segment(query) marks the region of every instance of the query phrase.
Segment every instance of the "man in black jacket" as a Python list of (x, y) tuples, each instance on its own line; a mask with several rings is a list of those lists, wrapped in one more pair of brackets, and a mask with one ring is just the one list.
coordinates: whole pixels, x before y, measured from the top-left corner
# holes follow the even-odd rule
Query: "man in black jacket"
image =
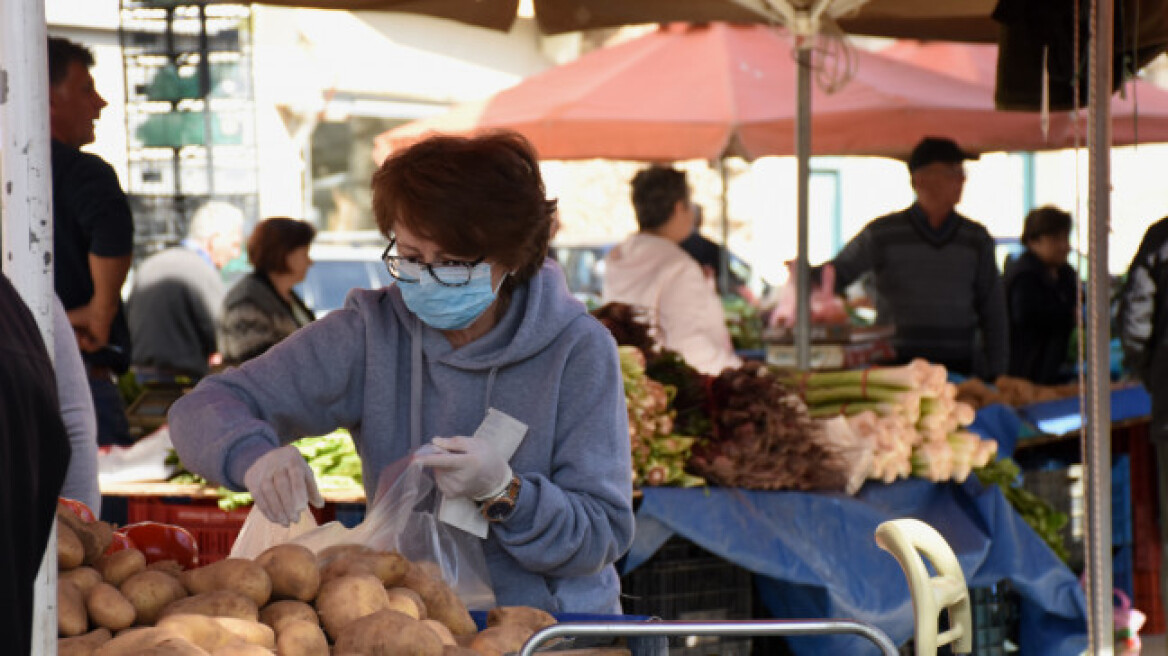
[(56, 500), (63, 483), (70, 458), (70, 445), (60, 414), (52, 364), (32, 315), (6, 276), (0, 275), (0, 443), (0, 515), (4, 522), (4, 530), (0, 531), (0, 609), (0, 635), (5, 636), (4, 653), (31, 654), (34, 582), (46, 548), (56, 506)]
[(1154, 224), (1148, 229), (1131, 264), (1121, 296), (1117, 322), (1124, 353), (1125, 368), (1134, 373), (1142, 380), (1152, 399), (1150, 437), (1156, 452), (1159, 496), (1161, 542), (1166, 547), (1162, 550), (1161, 577), (1161, 593), (1168, 610), (1168, 522), (1165, 515), (1168, 511), (1168, 216)]

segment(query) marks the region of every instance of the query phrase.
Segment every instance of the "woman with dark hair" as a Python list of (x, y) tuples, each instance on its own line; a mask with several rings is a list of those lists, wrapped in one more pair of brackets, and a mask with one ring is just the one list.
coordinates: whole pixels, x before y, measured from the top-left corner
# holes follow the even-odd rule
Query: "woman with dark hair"
[[(384, 467), (408, 457), (428, 468), (444, 498), (477, 504), (490, 578), (498, 605), (528, 605), (554, 612), (619, 613), (619, 579), (613, 564), (630, 546), (634, 529), (627, 418), (618, 354), (611, 335), (568, 290), (559, 267), (546, 257), (557, 204), (547, 198), (536, 156), (522, 136), (506, 132), (471, 138), (434, 136), (388, 158), (373, 177), (373, 208), (379, 228), (389, 241), (383, 260), (396, 283), (378, 290), (352, 290), (343, 309), (332, 312), (241, 367), (207, 379), (172, 407), (169, 424), (177, 451), (188, 468), (219, 484), (251, 491), (261, 512), (285, 526), (321, 499), (309, 467), (290, 442), (299, 437), (348, 428), (362, 459), (365, 494), (372, 500)], [(488, 413), (508, 415), (521, 430), (513, 456), (500, 455), (486, 438), (471, 438)]]
[(1071, 214), (1052, 206), (1045, 206), (1031, 211), (1025, 219), (1021, 240), (1026, 250), (1006, 267), (1004, 286), (1009, 314), (1010, 340), (1009, 374), (1042, 384), (1064, 383), (1069, 374), (1062, 369), (1069, 360), (1068, 352), (1071, 335), (1075, 325), (1076, 297), (1078, 277), (1067, 261), (1071, 249), (1069, 239), (1072, 222)]
[(312, 263), (308, 251), (317, 231), (309, 223), (289, 218), (276, 217), (263, 220), (254, 229), (247, 243), (247, 253), (254, 270), (236, 283), (224, 299), (217, 338), (224, 365), (237, 365), (259, 355), (301, 327), (313, 321), (315, 317), (293, 290), (294, 286), (303, 280)]

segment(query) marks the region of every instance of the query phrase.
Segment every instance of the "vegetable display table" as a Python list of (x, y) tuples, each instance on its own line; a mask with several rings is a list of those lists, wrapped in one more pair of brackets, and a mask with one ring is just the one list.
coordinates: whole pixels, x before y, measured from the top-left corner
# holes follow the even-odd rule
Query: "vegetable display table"
[[(674, 533), (733, 563), (754, 572), (762, 599), (776, 618), (845, 618), (870, 623), (901, 644), (912, 636), (913, 615), (907, 583), (897, 561), (877, 547), (872, 534), (881, 522), (896, 517), (914, 517), (929, 523), (945, 537), (957, 555), (971, 590), (1008, 580), (1019, 595), (1021, 653), (1076, 656), (1086, 649), (1086, 604), (1076, 577), (1014, 512), (997, 487), (984, 487), (977, 482), (934, 484), (918, 478), (889, 484), (869, 483), (854, 498), (839, 494), (752, 491), (726, 488), (695, 489), (647, 488), (638, 512), (636, 540), (624, 568), (628, 571), (645, 561)], [(789, 645), (796, 654), (876, 654), (875, 648), (854, 637), (837, 636), (794, 640)]]

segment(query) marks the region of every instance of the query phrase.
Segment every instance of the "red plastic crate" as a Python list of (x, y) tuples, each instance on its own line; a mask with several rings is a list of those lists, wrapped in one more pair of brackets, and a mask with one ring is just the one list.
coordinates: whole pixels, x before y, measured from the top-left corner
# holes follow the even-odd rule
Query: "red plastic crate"
[[(128, 504), (128, 522), (153, 521), (181, 526), (192, 533), (199, 547), (199, 565), (206, 565), (228, 557), (237, 536), (251, 510), (250, 506), (229, 511), (224, 511), (218, 507), (216, 499), (197, 499), (185, 497), (130, 497)], [(321, 509), (311, 508), (318, 524), (334, 520), (335, 507), (330, 503)]]
[(1160, 578), (1158, 570), (1148, 571), (1137, 570), (1134, 574), (1134, 598), (1133, 603), (1134, 607), (1146, 615), (1146, 623), (1140, 631), (1141, 635), (1159, 635), (1165, 633), (1165, 620), (1160, 589)]

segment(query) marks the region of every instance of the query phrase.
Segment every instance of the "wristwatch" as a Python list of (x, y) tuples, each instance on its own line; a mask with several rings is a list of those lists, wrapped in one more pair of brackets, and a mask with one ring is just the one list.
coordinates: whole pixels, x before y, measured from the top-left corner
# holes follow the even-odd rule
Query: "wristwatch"
[(517, 476), (513, 476), (505, 489), (497, 495), (481, 501), (479, 507), (482, 516), (487, 520), (495, 523), (504, 521), (510, 517), (514, 509), (519, 493), (521, 485), (521, 479)]

